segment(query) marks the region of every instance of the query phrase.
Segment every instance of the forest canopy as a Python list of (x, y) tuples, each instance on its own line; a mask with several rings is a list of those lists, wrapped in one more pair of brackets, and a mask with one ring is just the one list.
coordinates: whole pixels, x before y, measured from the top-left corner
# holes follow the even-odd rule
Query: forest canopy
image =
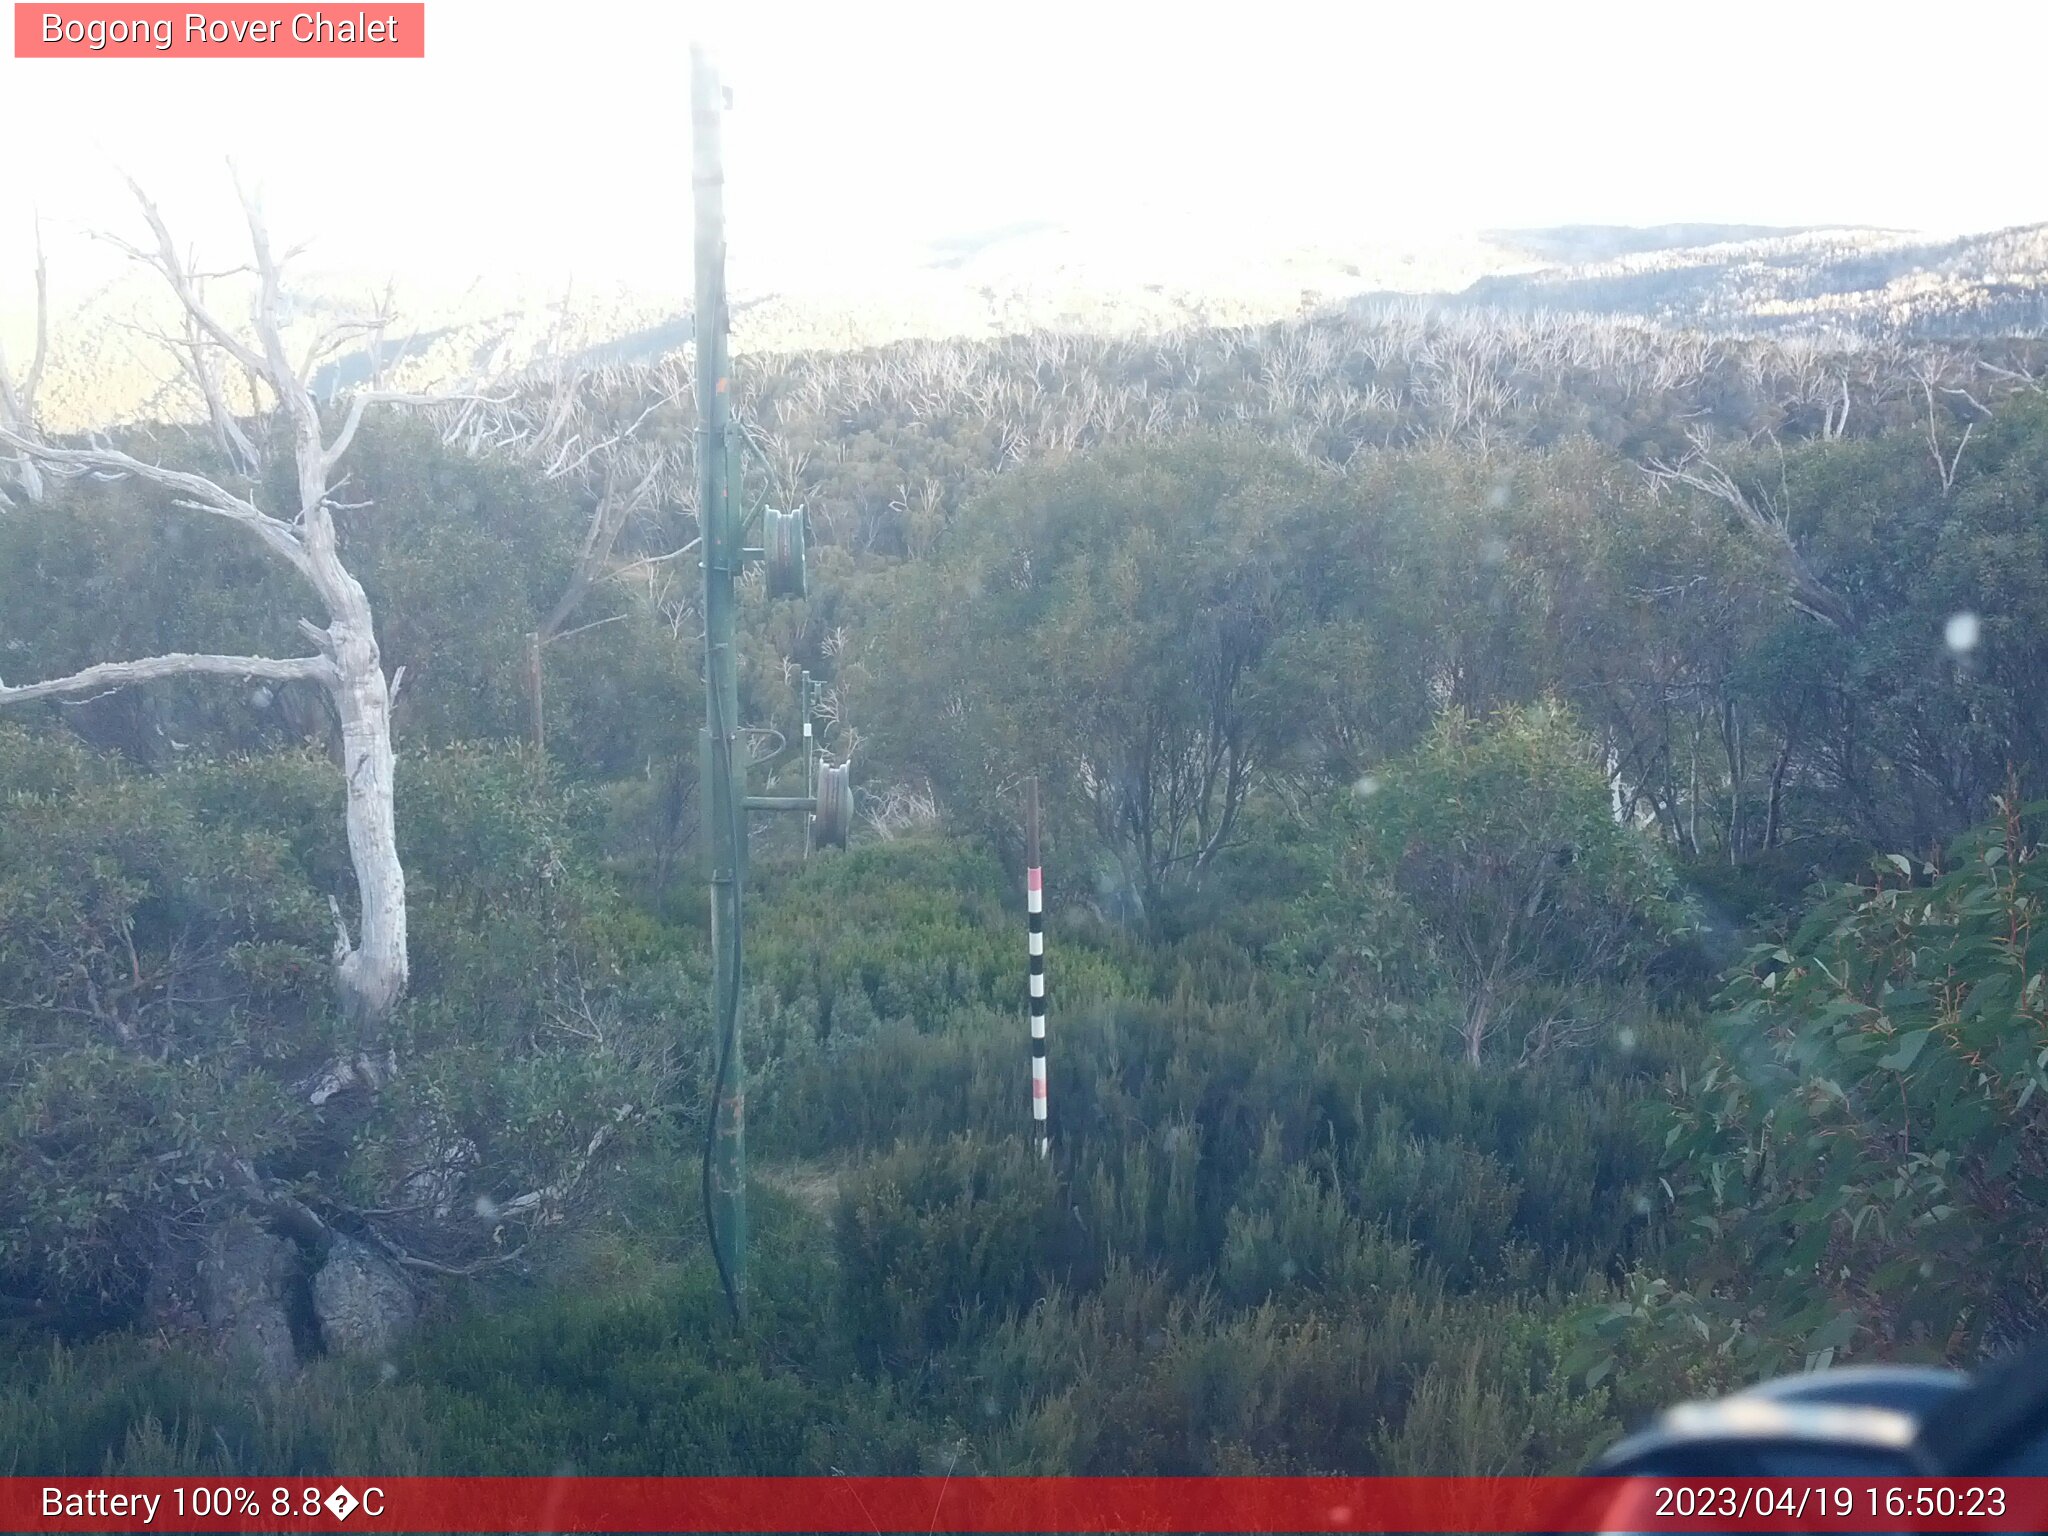
[[(742, 595), (741, 700), (754, 790), (776, 796), (801, 780), (794, 677), (819, 679), (818, 740), (859, 785), (853, 846), (807, 856), (797, 826), (763, 823), (751, 840), (745, 993), (760, 1275), (751, 1329), (726, 1324), (694, 1204), (713, 1041), (694, 783), (703, 704), (686, 384), (674, 366), (599, 368), (576, 384), (579, 418), (640, 445), (605, 473), (481, 443), (460, 413), (309, 404), (315, 441), (347, 448), (332, 549), (376, 619), (408, 940), (406, 984), (382, 1013), (335, 986), (336, 955), (362, 939), (347, 716), (325, 671), (186, 676), (5, 701), (0, 776), (0, 1473), (292, 1470), (683, 1472), (1445, 1473), (1568, 1470), (1675, 1397), (1826, 1359), (1982, 1360), (2042, 1326), (2044, 1024), (2037, 812), (2048, 758), (2048, 406), (2014, 345), (1842, 350), (1571, 322), (1394, 312), (1134, 341), (1054, 336), (747, 359), (737, 373), (748, 502), (806, 507), (813, 543), (807, 596)], [(18, 459), (0, 515), (0, 694), (136, 655), (297, 655), (314, 598), (291, 560), (149, 476), (34, 473)], [(1033, 775), (1044, 794), (1053, 1157), (1031, 1154), (1019, 789)], [(275, 506), (299, 493), (283, 410), (240, 471), (203, 430), (125, 444)]]

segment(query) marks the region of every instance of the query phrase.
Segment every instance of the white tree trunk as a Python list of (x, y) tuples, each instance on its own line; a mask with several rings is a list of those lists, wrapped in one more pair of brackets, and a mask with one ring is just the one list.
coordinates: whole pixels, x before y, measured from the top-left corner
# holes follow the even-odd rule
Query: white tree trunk
[(361, 611), (360, 623), (335, 624), (337, 678), (332, 691), (342, 723), (348, 843), (358, 885), (360, 919), (358, 941), (337, 959), (337, 984), (345, 1013), (360, 1026), (384, 1019), (404, 994), (409, 978), (405, 883), (396, 843), (394, 801), (394, 756), (390, 723), (391, 691), (382, 667), (367, 602), (351, 576)]

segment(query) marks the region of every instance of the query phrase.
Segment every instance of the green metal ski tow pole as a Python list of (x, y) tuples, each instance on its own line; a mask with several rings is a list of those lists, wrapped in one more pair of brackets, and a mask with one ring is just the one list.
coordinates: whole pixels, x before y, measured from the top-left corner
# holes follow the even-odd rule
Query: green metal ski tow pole
[(724, 1292), (737, 1325), (746, 1322), (747, 1236), (744, 1051), (741, 1018), (743, 889), (747, 872), (749, 811), (808, 813), (806, 849), (847, 846), (853, 813), (850, 763), (818, 762), (811, 721), (817, 691), (806, 671), (800, 690), (805, 787), (803, 796), (748, 796), (739, 725), (736, 580), (748, 562), (763, 562), (769, 599), (804, 598), (808, 593), (804, 510), (762, 509), (760, 547), (745, 544), (749, 525), (741, 515), (740, 441), (732, 426), (723, 210), (722, 119), (727, 97), (713, 63), (702, 45), (692, 48), (692, 87), (698, 500), (704, 589), (706, 721), (700, 740), (702, 826), (710, 895), (714, 961), (711, 999), (716, 1064), (702, 1168), (704, 1216)]
[(723, 206), (722, 127), (724, 92), (715, 66), (701, 44), (692, 48), (693, 181), (695, 225), (695, 318), (698, 500), (704, 585), (706, 722), (700, 740), (702, 820), (710, 890), (713, 964), (712, 1007), (717, 1065), (704, 1167), (705, 1214), (722, 1285), (737, 1325), (745, 1321), (747, 1235), (744, 1056), (740, 1016), (741, 906), (745, 826), (743, 769), (738, 760), (738, 698), (735, 635), (735, 581), (743, 557), (732, 482)]

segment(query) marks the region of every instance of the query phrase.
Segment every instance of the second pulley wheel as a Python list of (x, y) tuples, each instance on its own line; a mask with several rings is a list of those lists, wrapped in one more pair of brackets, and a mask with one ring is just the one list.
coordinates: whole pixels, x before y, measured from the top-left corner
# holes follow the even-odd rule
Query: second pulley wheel
[(816, 810), (811, 824), (813, 846), (846, 847), (853, 817), (853, 805), (850, 781), (850, 764), (821, 764), (816, 793)]

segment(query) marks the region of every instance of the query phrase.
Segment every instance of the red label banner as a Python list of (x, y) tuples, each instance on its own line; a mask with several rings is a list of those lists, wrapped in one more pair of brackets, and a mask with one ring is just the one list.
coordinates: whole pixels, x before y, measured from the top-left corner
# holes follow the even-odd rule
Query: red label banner
[(425, 58), (425, 3), (380, 3), (356, 7), (231, 3), (191, 5), (94, 3), (90, 4), (25, 3), (14, 4), (14, 54), (24, 58)]
[(867, 1533), (1346, 1532), (1919, 1532), (2048, 1530), (2048, 1478), (1973, 1480), (1800, 1479), (892, 1478), (366, 1478), (0, 1478), (0, 1530), (15, 1532), (764, 1532)]

